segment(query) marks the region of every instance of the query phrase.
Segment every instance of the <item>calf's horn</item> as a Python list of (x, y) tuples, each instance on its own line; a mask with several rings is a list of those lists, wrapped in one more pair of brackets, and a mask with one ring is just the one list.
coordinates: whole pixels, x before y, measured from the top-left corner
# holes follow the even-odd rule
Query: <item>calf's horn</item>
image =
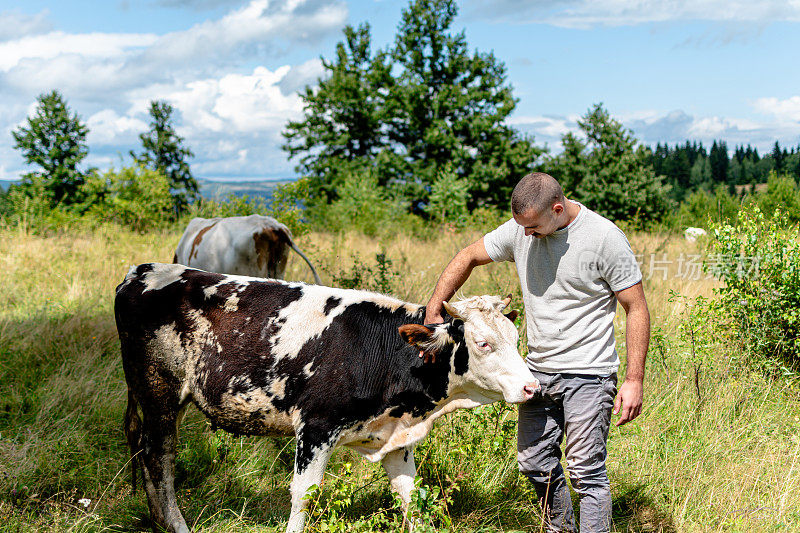
[(454, 319), (458, 319), (465, 320), (465, 319), (455, 308), (455, 307), (448, 302), (444, 301), (443, 305), (445, 309)]
[(502, 300), (502, 304), (503, 304), (500, 310), (502, 310), (509, 306), (511, 302), (512, 298), (512, 294), (508, 294), (507, 297)]

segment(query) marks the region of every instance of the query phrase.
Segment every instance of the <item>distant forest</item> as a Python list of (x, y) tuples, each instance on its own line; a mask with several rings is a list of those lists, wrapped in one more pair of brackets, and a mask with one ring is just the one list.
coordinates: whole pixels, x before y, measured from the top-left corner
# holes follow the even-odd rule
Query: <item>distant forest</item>
[(800, 182), (800, 145), (790, 149), (783, 147), (776, 141), (771, 151), (763, 155), (759, 154), (757, 149), (750, 146), (737, 146), (730, 157), (727, 145), (724, 141), (715, 141), (709, 150), (700, 142), (686, 141), (685, 145), (677, 144), (673, 147), (659, 143), (651, 153), (651, 162), (654, 172), (665, 177), (664, 183), (671, 185), (670, 195), (676, 202), (682, 202), (687, 195), (696, 190), (706, 190), (711, 192), (721, 186), (725, 186), (731, 195), (741, 195), (753, 188), (740, 186), (766, 183), (768, 174), (773, 171), (777, 174), (790, 176)]

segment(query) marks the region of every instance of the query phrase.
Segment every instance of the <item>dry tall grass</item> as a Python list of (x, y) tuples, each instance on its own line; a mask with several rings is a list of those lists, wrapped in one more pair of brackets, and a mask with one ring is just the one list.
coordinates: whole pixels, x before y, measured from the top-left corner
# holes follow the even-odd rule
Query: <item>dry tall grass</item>
[[(174, 232), (139, 235), (112, 226), (81, 234), (43, 237), (0, 228), (0, 483), (0, 529), (15, 531), (64, 531), (137, 530), (147, 525), (143, 494), (131, 495), (124, 468), (128, 458), (120, 428), (125, 393), (112, 310), (114, 289), (133, 263), (170, 260), (180, 235)], [(654, 324), (664, 332), (664, 343), (649, 356), (644, 413), (635, 422), (611, 431), (609, 464), (616, 531), (800, 531), (800, 404), (797, 391), (784, 381), (773, 381), (729, 363), (730, 346), (712, 345), (702, 347), (716, 356), (699, 369), (697, 384), (691, 345), (677, 335), (683, 303), (670, 297), (670, 289), (686, 296), (712, 295), (714, 281), (682, 273), (702, 245), (656, 235), (633, 234), (632, 248), (644, 258), (645, 287)], [(191, 415), (182, 428), (179, 498), (186, 515), (203, 531), (281, 531), (286, 519), (292, 443), (286, 440), (232, 438), (208, 431), (200, 415)], [(428, 481), (461, 474), (460, 489), (451, 508), (457, 531), (539, 530), (532, 494), (514, 468), (513, 409), (494, 417), (461, 412), (440, 424), (420, 451), (421, 470)], [(391, 291), (400, 298), (425, 303), (441, 270), (459, 249), (480, 235), (445, 232), (422, 240), (401, 233), (377, 240), (357, 234), (310, 233), (298, 242), (319, 268), (324, 282), (352, 271), (355, 262), (374, 266), (376, 253), (385, 253), (398, 275), (391, 280)], [(331, 464), (334, 473), (343, 462), (354, 462), (353, 483), (361, 483), (353, 513), (373, 513), (390, 502), (379, 469), (342, 450)], [(520, 294), (512, 264), (494, 264), (476, 269), (462, 293)], [(311, 280), (307, 266), (292, 254), (287, 273), (288, 279)], [(624, 316), (617, 317), (618, 348), (624, 361)], [(498, 422), (493, 429), (479, 424), (490, 419)], [(78, 500), (85, 497), (93, 501), (85, 510)]]

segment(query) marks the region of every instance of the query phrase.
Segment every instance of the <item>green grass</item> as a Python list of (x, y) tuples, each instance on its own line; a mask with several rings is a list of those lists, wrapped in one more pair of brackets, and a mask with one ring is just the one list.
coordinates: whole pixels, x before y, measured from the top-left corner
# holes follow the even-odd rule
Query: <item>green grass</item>
[[(114, 289), (132, 264), (153, 260), (169, 262), (180, 234), (176, 231), (141, 235), (110, 226), (88, 232), (40, 237), (11, 229), (0, 229), (0, 477), (0, 531), (138, 531), (150, 527), (143, 491), (131, 492), (127, 449), (121, 428), (126, 392), (112, 310)], [(770, 379), (731, 363), (731, 347), (713, 342), (703, 348), (714, 356), (700, 368), (698, 397), (690, 348), (677, 334), (682, 306), (666, 297), (670, 288), (689, 296), (710, 295), (713, 282), (670, 278), (645, 281), (654, 324), (665, 332), (664, 350), (650, 349), (644, 413), (634, 423), (610, 430), (609, 459), (615, 531), (800, 531), (800, 401), (792, 382)], [(234, 437), (211, 429), (192, 408), (181, 427), (177, 487), (179, 502), (188, 523), (201, 531), (282, 531), (288, 517), (293, 448), (292, 439)], [(498, 404), (447, 416), (416, 451), (422, 482), (447, 489), (457, 485), (446, 508), (456, 532), (540, 531), (535, 496), (515, 465), (515, 409)], [(395, 296), (424, 303), (440, 271), (457, 250), (479, 234), (448, 233), (423, 241), (401, 234), (379, 240), (357, 235), (310, 233), (299, 244), (311, 256), (326, 281), (352, 272), (354, 260), (374, 266), (375, 253), (386, 252), (398, 276), (390, 278)], [(382, 513), (393, 505), (383, 470), (343, 448), (335, 454), (327, 473), (337, 475), (351, 462), (353, 472), (344, 478), (354, 501), (344, 512), (344, 521)], [(462, 293), (515, 293), (515, 307), (521, 307), (513, 265), (499, 264), (477, 269)], [(631, 237), (634, 250), (643, 253), (698, 253), (694, 244), (642, 234)], [(287, 278), (308, 280), (311, 276), (303, 262), (292, 256)], [(617, 319), (618, 346), (624, 356), (624, 316)], [(86, 508), (77, 501), (84, 497), (92, 501)], [(321, 512), (331, 501), (323, 496)]]

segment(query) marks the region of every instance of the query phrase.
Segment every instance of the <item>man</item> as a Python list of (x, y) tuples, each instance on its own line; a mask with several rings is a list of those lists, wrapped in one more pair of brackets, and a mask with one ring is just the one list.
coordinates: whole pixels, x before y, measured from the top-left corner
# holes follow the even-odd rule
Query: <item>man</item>
[[(531, 480), (544, 508), (547, 531), (576, 531), (569, 489), (560, 462), (562, 437), (566, 440), (565, 450), (571, 483), (580, 497), (580, 531), (609, 531), (611, 523), (611, 493), (605, 467), (606, 445), (612, 411), (621, 414), (617, 426), (637, 418), (642, 406), (644, 367), (649, 338), (650, 318), (642, 286), (642, 276), (625, 234), (610, 221), (564, 196), (561, 186), (549, 174), (535, 173), (525, 176), (512, 191), (512, 219), (460, 251), (443, 271), (427, 307), (425, 323), (442, 323), (442, 306), (466, 281), (474, 267), (496, 261), (515, 261), (525, 305), (529, 351), (526, 362), (542, 387), (541, 395), (520, 406), (518, 424), (518, 462), (521, 472)], [(616, 394), (618, 359), (615, 345), (613, 321), (619, 301), (627, 315), (626, 339), (627, 355), (626, 379)]]

